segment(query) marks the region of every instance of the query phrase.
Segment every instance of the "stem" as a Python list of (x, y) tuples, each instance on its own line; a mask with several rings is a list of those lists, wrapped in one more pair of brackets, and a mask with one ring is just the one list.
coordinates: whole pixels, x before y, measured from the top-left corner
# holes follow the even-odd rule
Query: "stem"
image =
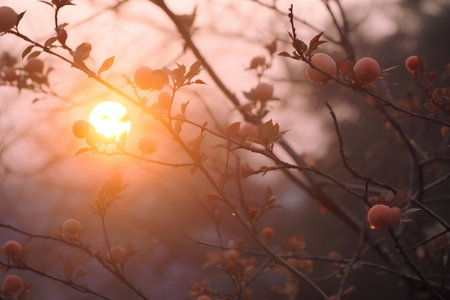
[(89, 289), (89, 288), (76, 284), (75, 282), (62, 279), (49, 274), (34, 268), (26, 265), (27, 264), (16, 265), (6, 264), (2, 262), (0, 262), (0, 266), (1, 266), (7, 269), (13, 269), (29, 271), (39, 275), (39, 276), (47, 278), (65, 285), (75, 290), (86, 294), (90, 294), (102, 299), (109, 300), (111, 300), (111, 298), (107, 297)]
[(105, 239), (106, 244), (108, 248), (108, 252), (111, 259), (111, 245), (108, 234), (107, 233), (105, 222), (105, 217), (106, 216), (102, 215), (99, 217), (101, 218), (102, 228)]
[(274, 251), (270, 247), (263, 239), (254, 232), (252, 228), (243, 218), (225, 194), (222, 188), (217, 184), (208, 171), (198, 159), (181, 139), (174, 129), (164, 120), (160, 120), (173, 137), (196, 164), (198, 169), (203, 173), (207, 180), (214, 188), (220, 196), (229, 207), (232, 213), (238, 220), (241, 224), (258, 244), (278, 263), (290, 271), (299, 278), (301, 279), (314, 290), (324, 299), (329, 299), (327, 295), (311, 280), (299, 270), (294, 267)]
[(33, 234), (22, 230), (10, 225), (0, 223), (0, 228), (5, 228), (21, 234), (31, 238), (50, 240), (78, 249), (90, 256), (95, 258), (104, 268), (112, 274), (135, 293), (140, 297), (145, 300), (149, 300), (150, 299), (141, 292), (132, 284), (121, 274), (115, 270), (111, 269), (110, 265), (105, 262), (105, 258), (100, 256), (81, 244), (76, 244), (56, 237), (36, 234)]
[(423, 273), (413, 261), (409, 256), (403, 247), (400, 243), (399, 239), (392, 230), (390, 228), (389, 232), (396, 246), (399, 250), (405, 260), (405, 262), (416, 275), (420, 278), (422, 282), (431, 294), (438, 299), (443, 300), (445, 300), (435, 289), (430, 283), (426, 277)]

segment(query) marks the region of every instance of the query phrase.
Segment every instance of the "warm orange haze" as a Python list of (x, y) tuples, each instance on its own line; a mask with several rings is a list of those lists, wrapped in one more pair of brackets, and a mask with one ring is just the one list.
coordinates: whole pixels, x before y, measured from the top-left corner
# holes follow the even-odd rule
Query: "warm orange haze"
[(450, 199), (450, 40), (450, 4), (440, 0), (313, 0), (309, 1), (267, 0), (97, 0), (0, 1), (0, 300), (73, 299), (265, 300), (449, 299)]

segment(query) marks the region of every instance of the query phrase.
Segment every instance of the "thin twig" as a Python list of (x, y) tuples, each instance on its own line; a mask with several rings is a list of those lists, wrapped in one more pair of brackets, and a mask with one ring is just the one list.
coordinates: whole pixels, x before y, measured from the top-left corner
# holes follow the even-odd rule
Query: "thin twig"
[(365, 245), (364, 236), (364, 234), (362, 233), (359, 240), (359, 244), (351, 260), (350, 261), (345, 267), (341, 281), (339, 285), (339, 287), (337, 295), (339, 300), (342, 299), (342, 295), (344, 291), (344, 287), (347, 280), (349, 276), (351, 270), (353, 266), (358, 260)]
[(105, 258), (100, 256), (92, 251), (90, 249), (79, 243), (75, 243), (51, 236), (35, 234), (30, 233), (7, 224), (0, 223), (0, 228), (5, 228), (32, 238), (38, 239), (51, 240), (65, 245), (71, 247), (78, 249), (92, 257), (94, 257), (101, 265), (129, 288), (140, 297), (146, 300), (150, 299), (147, 297), (132, 284), (128, 279), (118, 272), (111, 268), (111, 266), (106, 262)]
[(8, 269), (14, 269), (28, 271), (39, 275), (39, 276), (47, 278), (65, 285), (75, 290), (86, 294), (90, 294), (102, 299), (108, 300), (112, 299), (108, 297), (98, 293), (84, 286), (82, 286), (72, 281), (65, 280), (54, 276), (44, 272), (32, 267), (25, 264), (15, 265), (8, 264), (1, 262), (0, 261), (0, 266), (1, 266)]
[(397, 192), (395, 188), (389, 185), (384, 183), (378, 182), (370, 178), (360, 175), (354, 168), (350, 166), (349, 162), (344, 150), (344, 145), (342, 135), (340, 131), (339, 126), (336, 115), (333, 110), (331, 106), (331, 105), (326, 102), (325, 104), (329, 110), (333, 120), (334, 126), (339, 143), (339, 147), (340, 151), (341, 159), (345, 167), (355, 178), (360, 179), (373, 184), (373, 185), (384, 188), (388, 190), (390, 190), (395, 193)]
[(439, 294), (423, 273), (416, 264), (415, 264), (401, 244), (399, 240), (399, 237), (396, 236), (392, 229), (390, 229), (389, 232), (397, 248), (405, 259), (405, 262), (416, 275), (420, 278), (422, 282), (430, 293), (436, 298), (441, 300), (445, 300), (442, 295)]

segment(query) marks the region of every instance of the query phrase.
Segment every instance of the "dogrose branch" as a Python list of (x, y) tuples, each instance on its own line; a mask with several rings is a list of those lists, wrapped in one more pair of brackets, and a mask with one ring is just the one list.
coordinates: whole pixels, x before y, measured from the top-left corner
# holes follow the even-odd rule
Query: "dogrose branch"
[[(191, 35), (180, 21), (176, 14), (173, 13), (167, 6), (163, 0), (148, 0), (161, 8), (173, 22), (184, 39), (187, 46), (193, 52), (197, 59), (201, 61), (203, 66), (218, 87), (229, 100), (241, 113), (246, 121), (253, 123), (257, 123), (261, 121), (257, 119), (254, 116), (250, 115), (244, 110), (235, 94), (226, 86), (200, 51), (192, 39)], [(359, 233), (362, 227), (361, 223), (344, 207), (328, 196), (316, 186), (315, 186), (309, 194), (324, 206), (332, 213), (341, 219), (355, 231)], [(303, 162), (302, 158), (297, 155), (287, 141), (281, 139), (279, 143), (284, 149), (295, 161), (301, 165), (307, 165)], [(310, 184), (315, 185), (315, 182), (309, 176), (305, 174)], [(298, 185), (298, 179), (288, 176), (294, 183)]]
[(53, 241), (79, 250), (91, 257), (95, 258), (103, 267), (104, 269), (108, 271), (140, 297), (140, 298), (146, 300), (150, 300), (122, 274), (111, 268), (107, 263), (104, 258), (99, 255), (83, 245), (78, 243), (74, 243), (57, 237), (45, 235), (35, 234), (28, 232), (7, 224), (0, 223), (0, 228), (4, 228), (18, 233), (26, 236), (30, 238), (37, 239)]

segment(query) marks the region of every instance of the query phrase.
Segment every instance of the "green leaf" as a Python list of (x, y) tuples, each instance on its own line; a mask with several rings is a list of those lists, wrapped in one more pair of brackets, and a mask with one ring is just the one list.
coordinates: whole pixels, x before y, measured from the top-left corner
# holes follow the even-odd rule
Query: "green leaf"
[(303, 41), (296, 39), (292, 44), (297, 51), (298, 53), (302, 53), (306, 51), (308, 47), (307, 46)]
[(198, 79), (193, 83), (198, 84), (207, 84), (203, 81), (204, 80)]
[(230, 138), (233, 137), (234, 137), (239, 133), (241, 122), (234, 122), (227, 127), (225, 131), (226, 136)]
[(40, 55), (41, 53), (41, 51), (35, 51), (31, 53), (28, 57), (28, 59), (34, 58)]
[(181, 106), (182, 115), (184, 116), (186, 112), (187, 106), (189, 105), (190, 101), (186, 101), (188, 102), (183, 103)]
[(316, 35), (316, 36), (311, 39), (310, 44), (311, 45), (314, 43), (318, 42), (320, 39), (320, 37), (325, 33), (323, 32), (320, 33)]
[(203, 63), (199, 60), (192, 64), (191, 66), (188, 73), (187, 72), (186, 76), (188, 79), (192, 79), (192, 78), (200, 73), (200, 69), (202, 64)]
[(19, 23), (23, 17), (26, 12), (26, 11), (21, 12), (23, 13), (18, 14), (17, 19), (16, 26), (20, 25), (19, 24)]
[(40, 2), (45, 4), (48, 5), (53, 8), (53, 7), (52, 3), (51, 3), (47, 1), (41, 1), (43, 0), (39, 1)]
[(44, 44), (44, 47), (48, 47), (54, 43), (56, 40), (57, 42), (57, 37), (52, 37), (48, 39), (47, 39)]
[(179, 64), (176, 65), (178, 66), (176, 69), (172, 70), (172, 73), (174, 77), (173, 80), (180, 84), (184, 82), (185, 81), (185, 77), (186, 69), (185, 65)]
[(85, 147), (80, 149), (75, 153), (74, 157), (89, 151), (92, 149), (88, 147)]
[(115, 58), (115, 56), (111, 56), (113, 57), (110, 57), (103, 62), (97, 73), (99, 77), (104, 71), (105, 71), (109, 70), (112, 66), (114, 62)]
[(34, 47), (34, 45), (31, 45), (26, 48), (25, 49), (22, 54), (22, 59), (24, 59), (31, 51)]

